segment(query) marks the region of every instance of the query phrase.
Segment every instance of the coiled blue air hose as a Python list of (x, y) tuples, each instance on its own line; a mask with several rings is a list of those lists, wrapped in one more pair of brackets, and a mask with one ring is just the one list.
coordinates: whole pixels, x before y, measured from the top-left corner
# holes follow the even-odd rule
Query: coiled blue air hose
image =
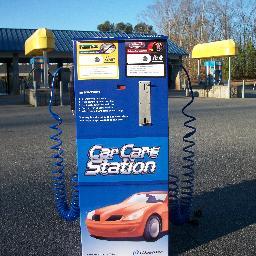
[[(191, 130), (183, 136), (183, 141), (187, 144), (182, 148), (186, 155), (183, 157), (184, 165), (182, 166), (183, 170), (181, 181), (176, 175), (170, 175), (170, 193), (169, 193), (171, 204), (171, 221), (173, 224), (180, 225), (186, 223), (190, 220), (192, 200), (194, 189), (194, 152), (192, 148), (195, 144), (191, 137), (195, 134), (196, 128), (190, 124), (197, 119), (186, 112), (186, 110), (194, 101), (194, 96), (189, 75), (185, 68), (182, 65), (182, 68), (185, 72), (188, 78), (190, 94), (191, 94), (191, 100), (183, 107), (182, 112), (189, 119), (184, 122), (184, 126)], [(54, 94), (54, 83), (57, 75), (61, 68), (59, 68), (54, 72), (51, 87), (51, 93), (49, 105), (49, 111), (51, 115), (57, 122), (49, 127), (57, 132), (49, 137), (55, 144), (51, 148), (54, 152), (51, 157), (56, 160), (53, 164), (54, 169), (52, 170), (53, 180), (53, 187), (58, 214), (65, 220), (70, 221), (77, 219), (79, 216), (80, 211), (79, 206), (79, 196), (77, 182), (77, 174), (73, 175), (72, 180), (72, 188), (71, 203), (70, 207), (68, 206), (65, 182), (64, 164), (62, 142), (60, 138), (62, 131), (60, 127), (62, 120), (60, 116), (52, 110)]]
[(58, 73), (62, 68), (58, 68), (53, 74), (53, 78), (52, 78), (50, 98), (49, 105), (49, 111), (54, 120), (57, 122), (49, 127), (55, 131), (55, 133), (49, 137), (54, 143), (54, 145), (50, 147), (54, 152), (51, 156), (54, 160), (52, 172), (53, 188), (55, 200), (57, 211), (61, 218), (67, 221), (72, 221), (77, 219), (80, 214), (79, 201), (78, 182), (78, 178), (77, 174), (74, 174), (71, 179), (72, 188), (71, 197), (71, 202), (69, 207), (68, 203), (65, 182), (65, 166), (63, 156), (64, 150), (62, 147), (62, 142), (61, 138), (62, 132), (60, 126), (62, 123), (62, 118), (56, 113), (52, 110), (54, 95), (54, 85), (55, 79)]
[(196, 119), (195, 117), (187, 113), (187, 109), (194, 101), (194, 96), (189, 75), (186, 69), (182, 65), (182, 68), (186, 74), (188, 81), (191, 100), (182, 108), (182, 112), (184, 116), (188, 118), (184, 123), (184, 127), (188, 128), (189, 130), (183, 137), (183, 142), (186, 144), (183, 148), (184, 155), (183, 158), (183, 163), (182, 167), (183, 171), (181, 175), (181, 180), (178, 176), (170, 175), (169, 182), (170, 187), (169, 190), (170, 206), (170, 210), (171, 222), (176, 225), (180, 225), (189, 222), (191, 214), (192, 202), (194, 190), (194, 158), (195, 154), (193, 150), (193, 147), (195, 144), (192, 137), (196, 132), (196, 128), (192, 124)]

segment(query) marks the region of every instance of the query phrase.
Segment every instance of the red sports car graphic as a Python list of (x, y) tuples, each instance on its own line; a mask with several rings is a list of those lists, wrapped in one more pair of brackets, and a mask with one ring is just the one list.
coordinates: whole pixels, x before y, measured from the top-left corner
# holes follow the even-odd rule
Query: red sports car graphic
[(165, 191), (152, 191), (150, 192), (141, 192), (137, 193), (120, 203), (91, 211), (87, 214), (86, 223), (89, 232), (93, 237), (114, 238), (130, 238), (143, 237), (147, 241), (153, 241), (158, 239), (161, 233), (168, 231), (168, 193)]

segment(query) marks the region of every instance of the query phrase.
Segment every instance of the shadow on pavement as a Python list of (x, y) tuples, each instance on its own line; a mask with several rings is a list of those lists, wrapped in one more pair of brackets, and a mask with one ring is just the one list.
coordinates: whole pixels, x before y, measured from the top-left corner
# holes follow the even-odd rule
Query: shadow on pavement
[(207, 192), (194, 197), (194, 209), (203, 209), (203, 216), (199, 220), (199, 226), (193, 226), (188, 224), (181, 226), (171, 226), (171, 236), (170, 241), (171, 255), (176, 255), (192, 249), (218, 238), (246, 227), (252, 224), (256, 223), (256, 201), (255, 197), (256, 193), (256, 180), (249, 181), (244, 181), (238, 184), (216, 189), (213, 191)]
[[(30, 182), (27, 184), (16, 183), (15, 186), (7, 186), (1, 193), (1, 232), (2, 244), (0, 249), (1, 255), (18, 255), (19, 251), (23, 251), (23, 255), (80, 255), (80, 236), (79, 223), (65, 223), (56, 216), (51, 188), (48, 184), (37, 182)], [(200, 225), (196, 227), (188, 224), (183, 226), (171, 226), (171, 247), (170, 255), (177, 255), (207, 243), (210, 241), (246, 227), (256, 222), (256, 180), (252, 180), (214, 190), (214, 191), (201, 194), (195, 197), (194, 202), (195, 209), (199, 208), (203, 208), (203, 216), (200, 220)]]
[(26, 105), (24, 97), (24, 95), (0, 95), (0, 106), (3, 105)]
[(168, 93), (168, 97), (171, 98), (185, 98), (186, 96), (185, 91), (183, 90), (169, 90)]
[(22, 184), (18, 182), (5, 188), (4, 190), (0, 190), (0, 197), (1, 205), (0, 212), (1, 216), (0, 221), (1, 238), (0, 255), (8, 256), (21, 255), (47, 255), (51, 256), (54, 255), (58, 256), (63, 255), (80, 255), (80, 235), (79, 220), (74, 222), (68, 222), (62, 221), (56, 213), (52, 191), (49, 179), (49, 184), (34, 181), (26, 182), (26, 184)]

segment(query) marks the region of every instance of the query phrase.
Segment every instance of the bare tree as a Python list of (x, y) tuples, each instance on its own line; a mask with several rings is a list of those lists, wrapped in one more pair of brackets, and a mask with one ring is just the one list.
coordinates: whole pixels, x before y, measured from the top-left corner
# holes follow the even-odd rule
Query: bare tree
[(255, 39), (256, 13), (256, 1), (254, 0), (237, 0), (236, 3), (236, 12), (235, 29), (236, 31), (235, 36), (236, 40), (241, 44), (239, 45), (245, 45), (247, 41), (248, 42), (250, 41), (255, 43)]
[[(245, 48), (252, 49), (256, 43), (256, 0), (156, 0), (153, 4), (149, 5), (142, 14), (141, 20), (149, 23), (153, 23), (157, 31), (168, 36), (173, 41), (184, 48), (190, 53), (195, 45), (199, 43), (221, 40), (233, 38), (238, 43), (240, 47)], [(192, 60), (188, 60), (187, 63), (192, 71), (194, 64)], [(247, 47), (245, 44), (251, 44)]]

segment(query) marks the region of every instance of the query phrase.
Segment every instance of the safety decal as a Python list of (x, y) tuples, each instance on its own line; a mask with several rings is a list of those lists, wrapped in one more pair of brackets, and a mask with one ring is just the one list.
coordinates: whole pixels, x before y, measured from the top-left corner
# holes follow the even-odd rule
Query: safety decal
[(165, 53), (166, 49), (165, 43), (161, 41), (148, 41), (150, 42), (142, 41), (136, 41), (132, 42), (125, 42), (126, 54), (126, 73), (127, 77), (165, 77), (165, 67), (166, 57)]
[(103, 79), (119, 79), (118, 51), (118, 42), (109, 42), (103, 41), (105, 42), (77, 42), (77, 62), (78, 80)]

